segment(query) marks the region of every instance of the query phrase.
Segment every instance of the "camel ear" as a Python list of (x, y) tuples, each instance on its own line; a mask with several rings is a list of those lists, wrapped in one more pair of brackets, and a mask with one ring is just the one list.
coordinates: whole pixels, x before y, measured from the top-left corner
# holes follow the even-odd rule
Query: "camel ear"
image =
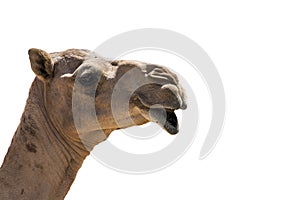
[(40, 80), (47, 80), (51, 78), (53, 74), (53, 62), (50, 55), (46, 52), (42, 50), (33, 48), (28, 50), (29, 58), (31, 63), (31, 67), (33, 71), (37, 76)]

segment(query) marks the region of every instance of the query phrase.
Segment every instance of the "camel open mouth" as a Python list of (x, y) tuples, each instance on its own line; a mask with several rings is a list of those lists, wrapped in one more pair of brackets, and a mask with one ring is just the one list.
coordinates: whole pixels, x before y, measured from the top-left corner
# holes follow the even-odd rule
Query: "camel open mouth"
[(179, 129), (178, 120), (174, 110), (170, 109), (162, 108), (152, 108), (149, 110), (149, 114), (152, 121), (157, 123), (169, 133), (173, 135), (178, 133)]
[[(176, 115), (174, 111), (175, 110), (171, 110), (162, 108), (159, 112), (155, 111), (157, 113), (161, 113), (156, 122), (162, 127), (169, 133), (173, 135), (178, 133), (179, 129), (177, 116)], [(150, 112), (151, 113), (152, 109)], [(156, 119), (155, 117), (154, 119)]]
[(155, 106), (157, 107), (151, 106), (150, 108), (147, 104), (146, 106), (140, 99), (136, 101), (137, 106), (142, 110), (144, 111), (143, 113), (144, 117), (148, 118), (149, 120), (158, 124), (159, 125), (169, 133), (173, 135), (178, 133), (179, 132), (179, 128), (178, 121), (177, 117), (174, 111), (176, 110), (174, 109), (167, 108), (160, 106)]

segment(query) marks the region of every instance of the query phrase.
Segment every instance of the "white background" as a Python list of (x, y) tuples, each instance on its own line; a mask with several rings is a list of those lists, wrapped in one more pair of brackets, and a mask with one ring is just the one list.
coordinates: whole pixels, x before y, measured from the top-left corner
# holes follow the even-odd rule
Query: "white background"
[(227, 116), (221, 139), (212, 153), (204, 160), (198, 160), (201, 144), (200, 135), (189, 150), (180, 160), (170, 167), (157, 173), (145, 175), (129, 175), (116, 172), (103, 166), (90, 157), (84, 164), (66, 199), (174, 199), (235, 199), (300, 199), (300, 138), (299, 133), (300, 103), (300, 69), (300, 32), (299, 23), (300, 15), (298, 1), (268, 1), (264, 0), (242, 1), (181, 1), (119, 1), (47, 1), (27, 1), (9, 1), (0, 3), (0, 41), (1, 69), (0, 86), (1, 96), (0, 111), (0, 160), (4, 157), (23, 110), (31, 82), (34, 76), (30, 69), (27, 53), (28, 49), (34, 47), (52, 52), (74, 47), (79, 48), (93, 49), (107, 39), (122, 32), (147, 27), (170, 29), (181, 33), (196, 41), (210, 56), (216, 65), (224, 83), (227, 100)]

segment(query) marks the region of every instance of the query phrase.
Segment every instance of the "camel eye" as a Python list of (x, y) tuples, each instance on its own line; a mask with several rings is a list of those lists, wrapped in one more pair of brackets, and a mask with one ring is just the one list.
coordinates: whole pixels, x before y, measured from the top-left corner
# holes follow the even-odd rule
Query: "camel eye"
[(84, 73), (80, 75), (79, 80), (80, 83), (85, 86), (89, 86), (96, 83), (98, 79), (96, 75), (94, 73), (88, 72), (84, 72)]

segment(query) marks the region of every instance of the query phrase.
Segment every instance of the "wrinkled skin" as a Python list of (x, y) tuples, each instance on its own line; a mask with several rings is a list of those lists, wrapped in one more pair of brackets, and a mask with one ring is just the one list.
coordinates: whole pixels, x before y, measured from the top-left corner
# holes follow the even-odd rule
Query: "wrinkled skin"
[(173, 110), (186, 108), (186, 97), (176, 75), (164, 67), (136, 61), (115, 60), (115, 61), (105, 59), (87, 50), (72, 49), (63, 52), (49, 53), (39, 49), (29, 49), (29, 56), (32, 70), (37, 76), (33, 83), (22, 118), (0, 171), (0, 199), (63, 199), (70, 187), (85, 158), (96, 145), (106, 139), (112, 131), (136, 125), (140, 125), (150, 122), (155, 122), (171, 134), (176, 134), (179, 130), (177, 118)]

